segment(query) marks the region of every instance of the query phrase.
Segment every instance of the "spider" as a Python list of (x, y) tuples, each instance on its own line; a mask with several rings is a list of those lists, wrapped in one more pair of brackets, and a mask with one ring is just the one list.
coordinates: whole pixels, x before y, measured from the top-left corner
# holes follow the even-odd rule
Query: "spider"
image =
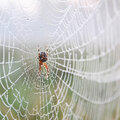
[(39, 64), (39, 74), (41, 74), (41, 67), (42, 65), (46, 68), (47, 74), (47, 78), (49, 73), (48, 65), (45, 63), (48, 59), (48, 49), (46, 49), (46, 52), (40, 52), (39, 48), (38, 50), (38, 54)]

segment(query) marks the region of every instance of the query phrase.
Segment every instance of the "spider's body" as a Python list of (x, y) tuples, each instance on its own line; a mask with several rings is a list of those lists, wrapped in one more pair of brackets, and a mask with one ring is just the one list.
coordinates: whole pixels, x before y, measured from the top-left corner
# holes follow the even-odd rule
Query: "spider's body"
[(46, 68), (47, 74), (48, 77), (49, 71), (47, 64), (45, 62), (47, 61), (48, 57), (48, 49), (46, 50), (47, 52), (39, 52), (39, 48), (38, 50), (39, 54), (38, 52), (39, 65), (39, 73), (41, 73), (41, 67), (42, 65)]
[(40, 52), (39, 56), (39, 60), (43, 62), (46, 62), (47, 60), (47, 54), (44, 52)]

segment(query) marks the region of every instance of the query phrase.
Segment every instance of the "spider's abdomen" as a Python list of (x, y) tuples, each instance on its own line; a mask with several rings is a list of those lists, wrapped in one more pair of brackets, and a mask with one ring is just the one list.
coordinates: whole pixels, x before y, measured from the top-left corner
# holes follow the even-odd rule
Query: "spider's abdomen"
[(40, 52), (40, 56), (39, 57), (42, 62), (46, 62), (47, 60), (47, 56), (45, 52)]

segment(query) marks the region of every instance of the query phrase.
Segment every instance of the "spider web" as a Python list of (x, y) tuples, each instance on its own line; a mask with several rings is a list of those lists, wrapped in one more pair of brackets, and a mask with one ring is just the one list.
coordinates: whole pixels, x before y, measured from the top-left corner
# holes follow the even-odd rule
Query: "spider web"
[[(39, 16), (34, 9), (30, 8), (32, 4), (29, 3), (29, 7), (22, 7), (22, 0), (18, 0), (16, 4), (12, 4), (16, 1), (1, 1), (0, 10), (0, 120), (9, 120), (13, 119), (22, 120), (22, 119), (29, 120), (37, 119), (35, 120), (72, 120), (116, 120), (120, 119), (120, 53), (120, 33), (119, 35), (120, 27), (120, 0), (73, 0), (52, 0), (42, 1), (42, 5), (48, 6), (49, 10), (48, 13), (53, 17), (48, 22), (50, 30), (47, 32), (49, 40), (47, 46), (49, 49), (49, 55), (47, 63), (50, 72), (47, 80), (46, 77), (46, 71), (44, 67), (42, 67), (42, 74), (40, 77), (38, 73), (37, 46), (43, 41), (39, 40), (36, 42), (30, 41), (29, 33), (34, 34), (34, 30), (27, 25), (29, 15), (25, 12), (28, 8), (30, 13)], [(46, 44), (40, 45), (40, 50), (45, 52)], [(20, 22), (24, 19), (27, 22)], [(16, 10), (20, 10), (18, 14)], [(35, 5), (39, 3), (38, 0)]]

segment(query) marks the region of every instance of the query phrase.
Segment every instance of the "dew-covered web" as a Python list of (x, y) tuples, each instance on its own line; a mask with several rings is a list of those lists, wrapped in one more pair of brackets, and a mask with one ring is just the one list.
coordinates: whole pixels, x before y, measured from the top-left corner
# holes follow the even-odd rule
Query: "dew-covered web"
[[(31, 1), (23, 0), (1, 0), (0, 3), (0, 120), (48, 120), (120, 120), (120, 33), (120, 0), (44, 0), (39, 1), (37, 0)], [(48, 59), (47, 63), (49, 68), (49, 75), (46, 79), (46, 71), (44, 67), (42, 67), (41, 75), (39, 75), (38, 53), (37, 48), (39, 47), (40, 51), (45, 51), (46, 47), (48, 48)], [(37, 28), (41, 26), (39, 24), (39, 17), (42, 18), (42, 31)], [(45, 44), (40, 36), (47, 36), (47, 41)], [(40, 6), (42, 6), (40, 11), (38, 11)], [(35, 8), (37, 4), (39, 8)], [(38, 13), (42, 11), (43, 13)]]

